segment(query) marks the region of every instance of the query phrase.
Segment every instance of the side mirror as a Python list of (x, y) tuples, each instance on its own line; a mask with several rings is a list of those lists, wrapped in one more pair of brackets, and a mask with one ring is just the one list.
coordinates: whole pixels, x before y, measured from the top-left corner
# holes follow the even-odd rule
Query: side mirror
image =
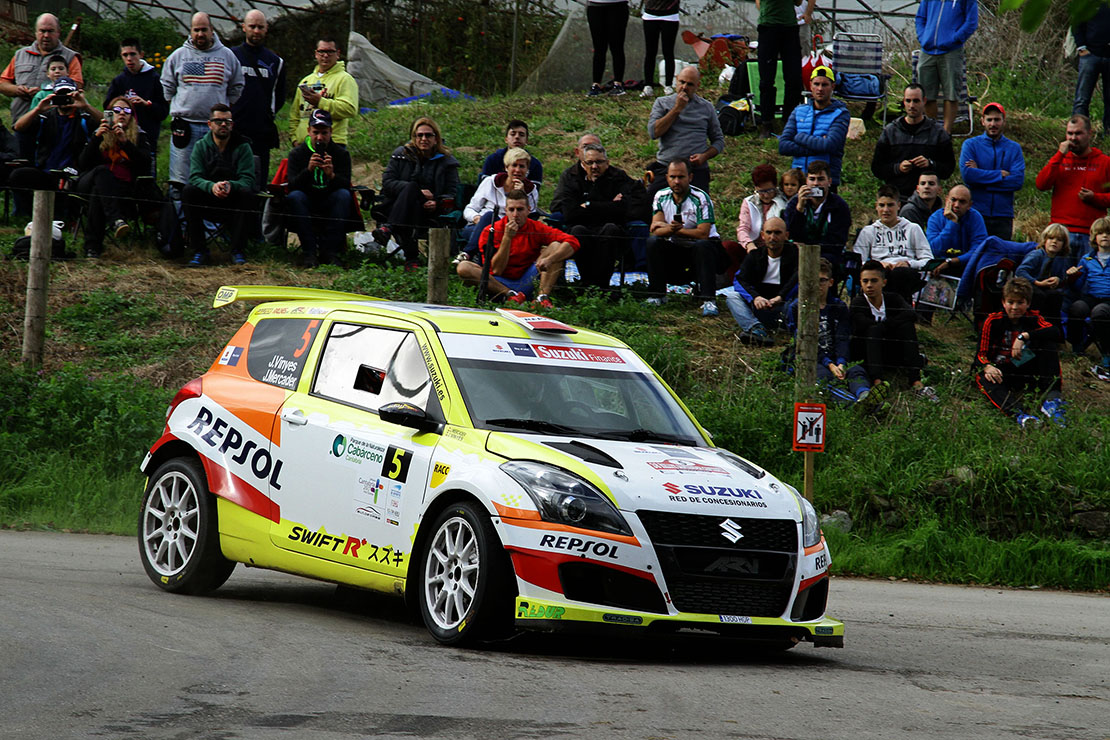
[(422, 432), (430, 432), (439, 431), (442, 425), (440, 421), (428, 416), (425, 411), (416, 405), (404, 402), (391, 402), (378, 408), (378, 416), (386, 422), (415, 429)]

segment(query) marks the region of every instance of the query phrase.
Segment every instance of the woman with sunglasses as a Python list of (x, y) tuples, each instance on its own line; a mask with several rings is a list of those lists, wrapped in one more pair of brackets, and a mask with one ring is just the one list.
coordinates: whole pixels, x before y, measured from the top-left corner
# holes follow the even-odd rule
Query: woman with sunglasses
[(391, 237), (395, 237), (403, 250), (406, 270), (419, 268), (416, 230), (434, 226), (436, 216), (455, 210), (456, 193), (459, 185), (458, 162), (443, 145), (440, 130), (435, 121), (428, 117), (419, 117), (410, 127), (410, 141), (394, 150), (383, 175), (381, 190), (386, 203), (380, 208), (386, 219), (373, 233), (375, 240), (383, 246), (388, 244)]
[(137, 183), (138, 178), (151, 172), (150, 148), (145, 136), (139, 128), (130, 103), (126, 97), (116, 97), (111, 101), (98, 127), (79, 157), (78, 166), (81, 174), (76, 189), (89, 200), (85, 247), (86, 258), (100, 257), (106, 227), (110, 225), (116, 238), (127, 236), (131, 227), (124, 218), (125, 209), (133, 212), (134, 205), (127, 205), (132, 199), (150, 196), (139, 191)]

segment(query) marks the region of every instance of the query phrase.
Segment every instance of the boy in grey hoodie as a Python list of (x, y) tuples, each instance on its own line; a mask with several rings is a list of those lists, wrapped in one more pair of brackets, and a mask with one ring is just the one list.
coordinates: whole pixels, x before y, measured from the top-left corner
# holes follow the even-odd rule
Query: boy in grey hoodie
[(161, 82), (165, 98), (170, 101), (171, 129), (173, 133), (173, 144), (171, 148), (169, 181), (182, 184), (189, 182), (190, 155), (194, 143), (208, 133), (207, 122), (212, 106), (218, 103), (229, 105), (239, 99), (244, 86), (244, 77), (240, 63), (232, 51), (221, 43), (206, 13), (198, 12), (192, 16), (190, 38), (167, 58), (162, 71)]

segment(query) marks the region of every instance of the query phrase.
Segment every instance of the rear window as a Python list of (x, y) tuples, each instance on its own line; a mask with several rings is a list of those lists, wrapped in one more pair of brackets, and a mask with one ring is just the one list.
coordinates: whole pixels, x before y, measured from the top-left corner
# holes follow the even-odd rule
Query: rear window
[(250, 376), (256, 380), (290, 390), (295, 389), (301, 377), (309, 350), (321, 324), (321, 320), (303, 319), (262, 319), (255, 326), (248, 349), (247, 366)]

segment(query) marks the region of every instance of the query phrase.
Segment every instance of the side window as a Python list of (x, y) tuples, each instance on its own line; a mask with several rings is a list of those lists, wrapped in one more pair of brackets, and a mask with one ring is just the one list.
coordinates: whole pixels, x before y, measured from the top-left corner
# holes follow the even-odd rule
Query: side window
[(431, 386), (430, 377), (413, 332), (342, 323), (332, 325), (324, 348), (312, 392), (317, 395), (372, 411), (387, 403), (398, 401), (409, 402), (435, 414), (439, 410), (430, 408)]
[(259, 320), (252, 333), (248, 350), (247, 365), (250, 376), (256, 380), (290, 390), (295, 389), (301, 377), (308, 352), (321, 324), (321, 320), (272, 318)]

